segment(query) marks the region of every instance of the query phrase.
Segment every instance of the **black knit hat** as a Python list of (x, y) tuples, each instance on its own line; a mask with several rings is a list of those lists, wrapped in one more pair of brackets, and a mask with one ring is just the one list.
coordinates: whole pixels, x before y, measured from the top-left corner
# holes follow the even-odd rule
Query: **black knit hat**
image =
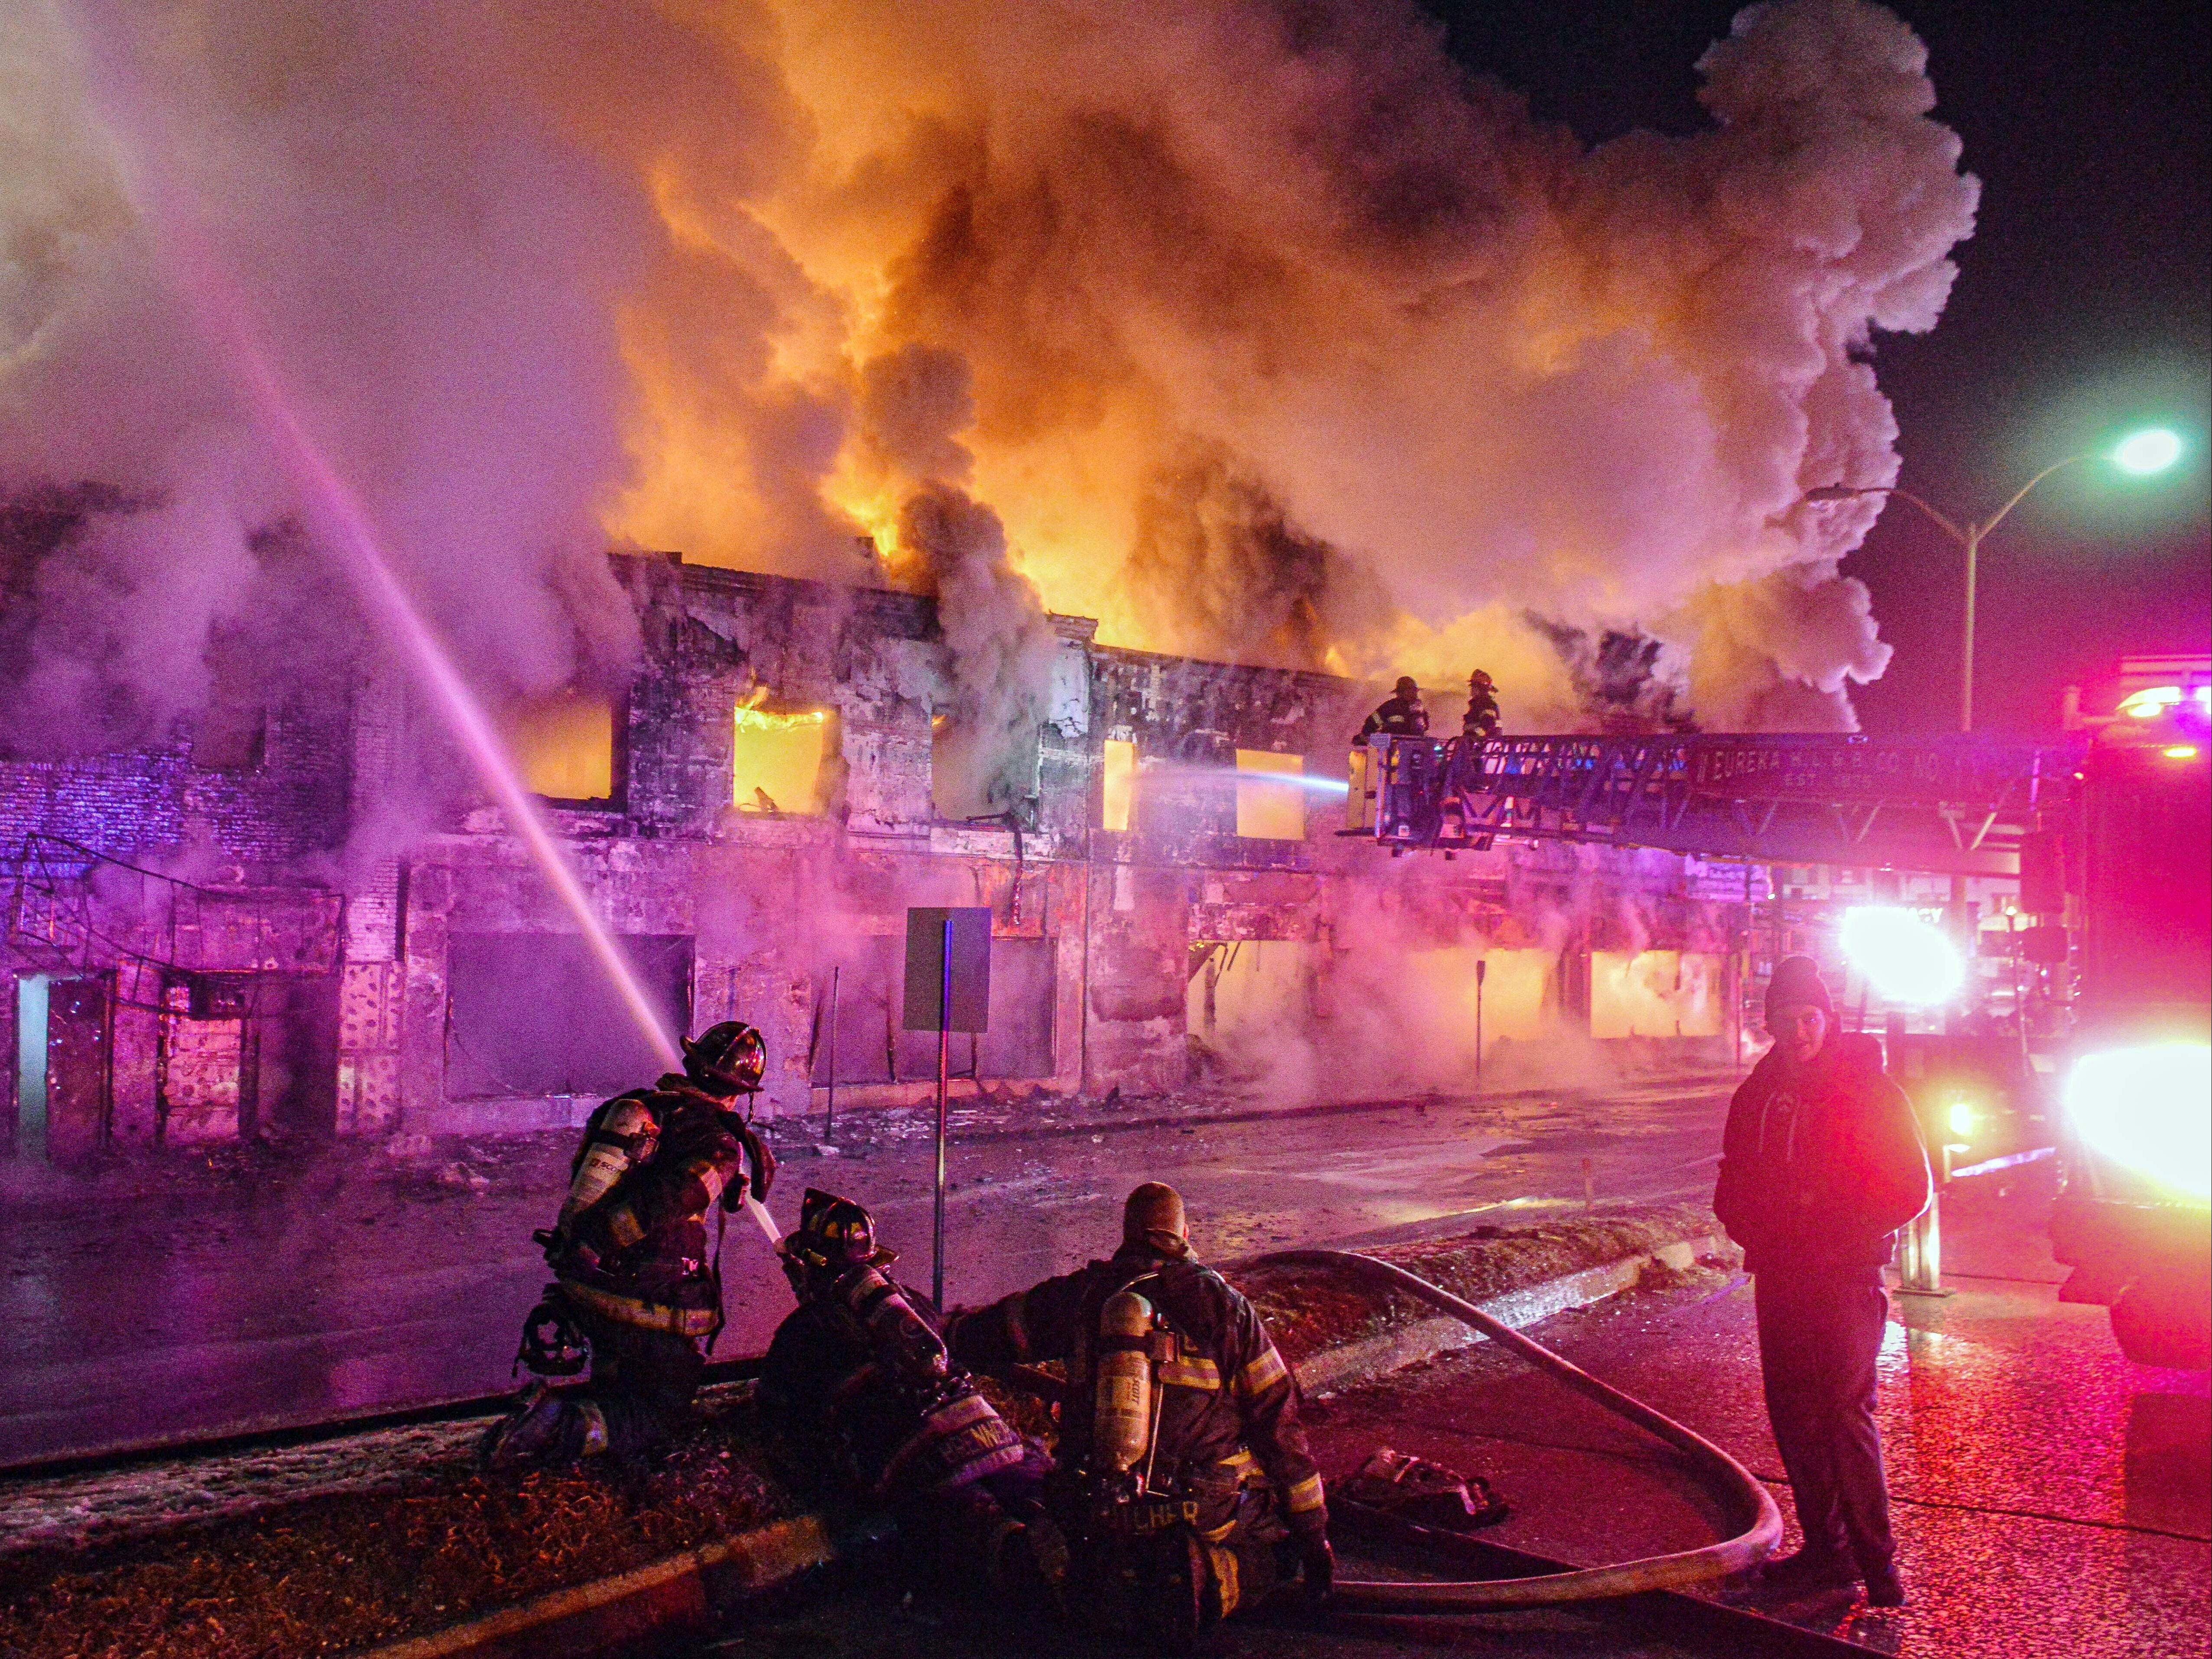
[(1814, 959), (1802, 954), (1784, 958), (1776, 965), (1766, 994), (1765, 1005), (1766, 1021), (1771, 1028), (1784, 1006), (1816, 1006), (1832, 1018), (1834, 1011), (1832, 999)]

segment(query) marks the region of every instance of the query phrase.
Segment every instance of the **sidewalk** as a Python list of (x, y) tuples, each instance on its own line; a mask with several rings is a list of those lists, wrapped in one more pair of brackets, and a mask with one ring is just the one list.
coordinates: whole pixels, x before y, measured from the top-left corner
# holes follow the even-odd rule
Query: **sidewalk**
[[(2206, 1651), (2212, 1607), (2211, 1413), (2204, 1375), (2133, 1366), (2118, 1353), (2101, 1309), (2057, 1302), (2057, 1271), (2032, 1272), (2045, 1197), (2026, 1182), (2001, 1199), (1994, 1188), (1956, 1189), (1946, 1221), (1951, 1297), (1896, 1298), (1881, 1364), (1880, 1411), (1910, 1606), (1897, 1613), (1871, 1612), (1845, 1595), (1779, 1608), (1795, 1620), (1889, 1652), (1940, 1659), (1999, 1654), (2027, 1659), (2148, 1659)], [(1474, 1349), (1331, 1401), (1315, 1431), (1325, 1469), (1346, 1468), (1378, 1440), (1489, 1475), (1516, 1509), (1497, 1540), (1583, 1562), (1619, 1558), (1707, 1536), (1712, 1522), (1658, 1449), (1493, 1352)], [(1764, 1416), (1749, 1288), (1708, 1275), (1671, 1291), (1621, 1299), (1549, 1321), (1534, 1334), (1565, 1357), (1725, 1445), (1770, 1482), (1790, 1516), (1787, 1488)]]

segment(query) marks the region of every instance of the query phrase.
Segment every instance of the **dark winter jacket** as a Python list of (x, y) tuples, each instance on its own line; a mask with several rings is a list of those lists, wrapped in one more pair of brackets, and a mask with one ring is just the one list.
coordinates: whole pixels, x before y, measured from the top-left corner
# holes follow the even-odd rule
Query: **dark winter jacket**
[(1753, 1273), (1882, 1266), (1894, 1252), (1896, 1231), (1921, 1214), (1930, 1197), (1929, 1169), (1916, 1117), (1903, 1091), (1885, 1073), (1880, 1042), (1869, 1036), (1836, 1034), (1800, 1074), (1785, 1079), (1779, 1048), (1763, 1057), (1731, 1101), (1713, 1208)]
[(720, 1288), (705, 1221), (718, 1202), (732, 1210), (742, 1201), (748, 1155), (757, 1169), (773, 1167), (751, 1130), (724, 1103), (695, 1088), (679, 1074), (668, 1074), (653, 1088), (617, 1097), (594, 1110), (572, 1167), (572, 1191), (547, 1248), (549, 1263), (571, 1301), (619, 1322), (694, 1336), (712, 1335), (721, 1325)]
[(928, 1299), (866, 1267), (848, 1274), (826, 1295), (798, 1307), (778, 1326), (763, 1361), (761, 1393), (780, 1455), (805, 1482), (898, 1502), (932, 1496), (1022, 1462), (1028, 1449), (962, 1372), (951, 1364)]
[(1483, 738), (1498, 736), (1501, 727), (1501, 713), (1499, 704), (1493, 692), (1471, 689), (1467, 709), (1462, 724), (1462, 733), (1464, 737)]
[(1188, 1259), (1163, 1257), (1141, 1246), (1125, 1246), (1114, 1258), (1052, 1279), (981, 1310), (957, 1315), (948, 1334), (955, 1361), (982, 1371), (1032, 1361), (1064, 1361), (1068, 1376), (1058, 1457), (1062, 1465), (1079, 1467), (1088, 1453), (1095, 1407), (1095, 1349), (1104, 1303), (1125, 1287), (1147, 1297), (1176, 1334), (1176, 1355), (1157, 1367), (1162, 1394), (1153, 1452), (1156, 1487), (1198, 1501), (1201, 1529), (1215, 1526), (1234, 1511), (1239, 1486), (1250, 1478), (1272, 1484), (1291, 1529), (1305, 1534), (1326, 1532), (1324, 1490), (1299, 1420), (1295, 1382), (1252, 1304), (1212, 1270)]

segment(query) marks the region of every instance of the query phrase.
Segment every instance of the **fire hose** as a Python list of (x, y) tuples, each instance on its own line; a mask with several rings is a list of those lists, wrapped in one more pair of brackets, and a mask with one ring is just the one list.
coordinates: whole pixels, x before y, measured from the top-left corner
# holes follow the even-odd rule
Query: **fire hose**
[(1749, 1569), (1765, 1559), (1781, 1540), (1783, 1518), (1765, 1486), (1721, 1448), (1653, 1408), (1597, 1379), (1480, 1308), (1395, 1265), (1358, 1253), (1324, 1249), (1300, 1249), (1267, 1255), (1255, 1264), (1337, 1268), (1386, 1285), (1461, 1321), (1587, 1398), (1683, 1453), (1747, 1526), (1733, 1537), (1694, 1549), (1602, 1566), (1522, 1578), (1452, 1582), (1336, 1581), (1332, 1601), (1339, 1606), (1367, 1613), (1447, 1613), (1605, 1599), (1698, 1584)]

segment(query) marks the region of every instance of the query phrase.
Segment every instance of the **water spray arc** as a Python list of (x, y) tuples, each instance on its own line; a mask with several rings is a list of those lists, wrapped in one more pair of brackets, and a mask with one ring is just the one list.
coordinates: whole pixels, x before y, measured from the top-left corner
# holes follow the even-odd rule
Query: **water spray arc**
[[(105, 32), (78, 31), (88, 52), (114, 137), (127, 152), (143, 210), (178, 288), (285, 474), (291, 479), (371, 618), (430, 695), (433, 706), (580, 933), (641, 1034), (670, 1071), (683, 1069), (683, 1049), (645, 991), (629, 959), (597, 910), (537, 801), (525, 787), (483, 705), (460, 673), (447, 645), (412, 598), (386, 552), (365, 505), (308, 433), (258, 335), (235, 281), (229, 280), (182, 187), (160, 170), (159, 112), (143, 95), (132, 95), (128, 66), (117, 61), (125, 27), (113, 22)], [(747, 1209), (772, 1244), (781, 1231), (748, 1185)], [(139, 122), (122, 118), (125, 110), (137, 112)]]

